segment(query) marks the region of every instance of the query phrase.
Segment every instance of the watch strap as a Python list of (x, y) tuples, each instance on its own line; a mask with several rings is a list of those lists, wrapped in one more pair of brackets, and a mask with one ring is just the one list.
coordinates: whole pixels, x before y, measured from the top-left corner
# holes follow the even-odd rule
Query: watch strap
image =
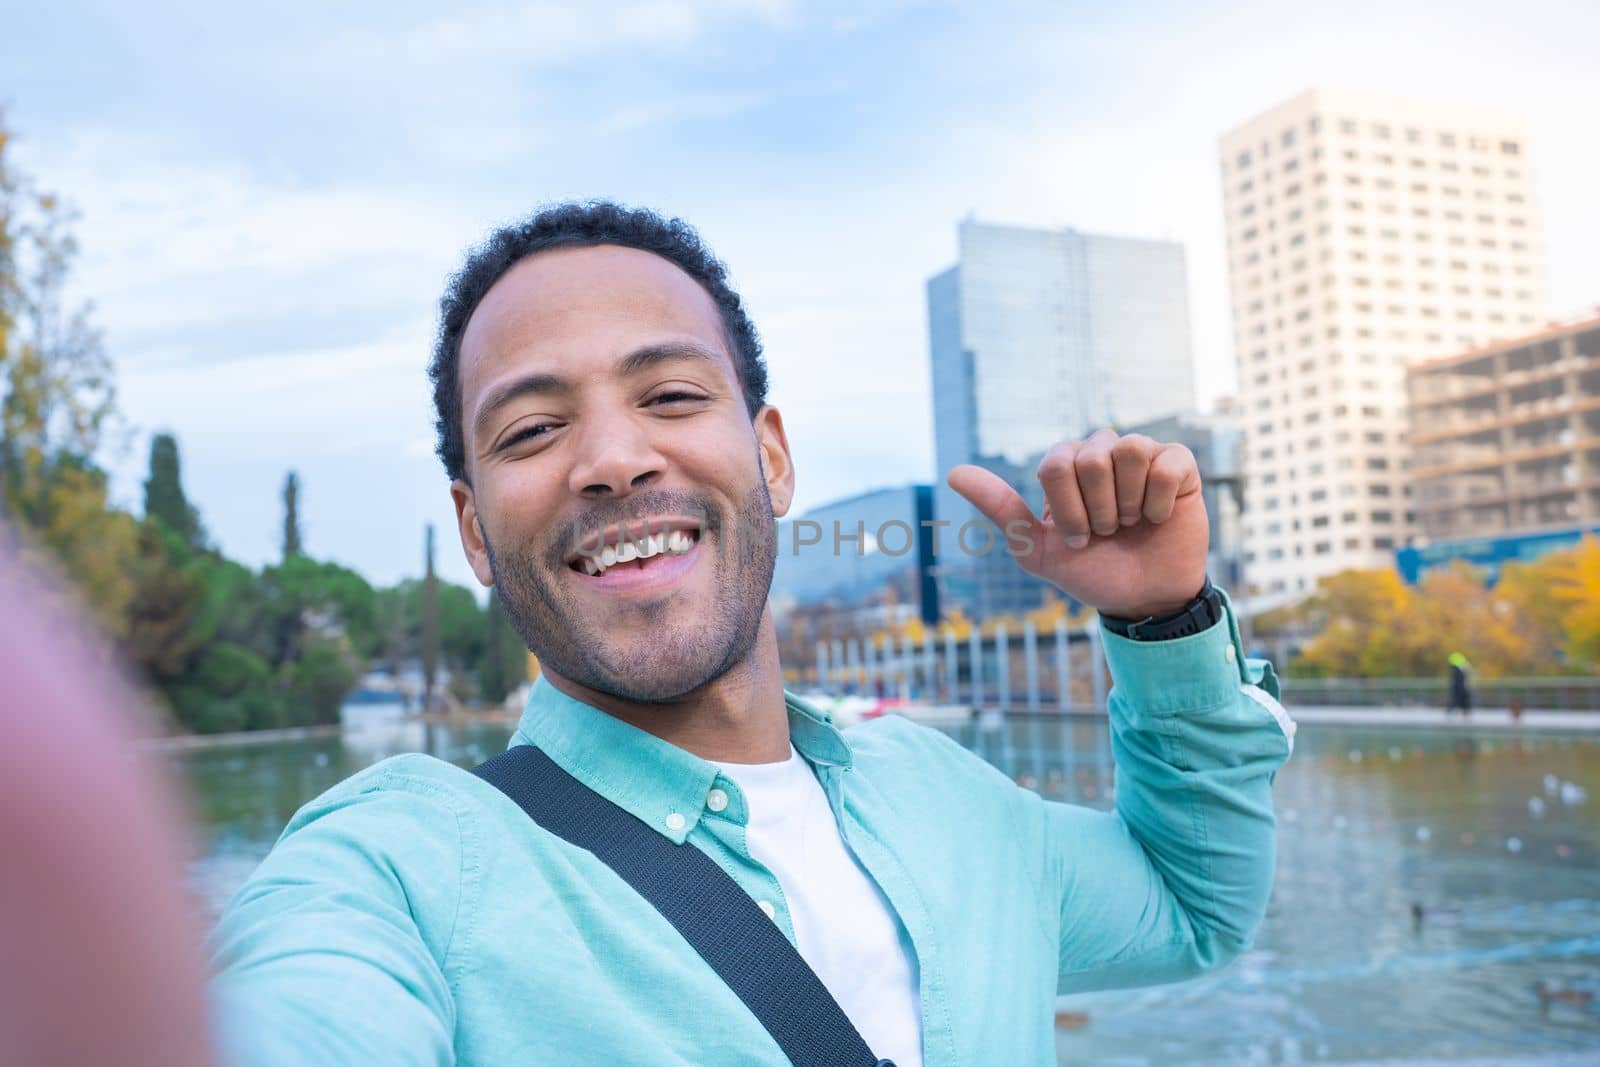
[(1101, 622), (1108, 631), (1136, 641), (1156, 641), (1173, 639), (1200, 633), (1214, 625), (1224, 617), (1222, 599), (1207, 575), (1201, 591), (1183, 608), (1171, 614), (1134, 620), (1101, 615)]

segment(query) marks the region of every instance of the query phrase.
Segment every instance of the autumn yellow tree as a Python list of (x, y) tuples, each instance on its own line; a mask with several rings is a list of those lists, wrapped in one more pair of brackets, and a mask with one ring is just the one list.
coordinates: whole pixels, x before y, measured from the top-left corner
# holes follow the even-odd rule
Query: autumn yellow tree
[(1322, 579), (1314, 595), (1295, 608), (1278, 610), (1272, 623), (1281, 631), (1305, 628), (1317, 634), (1288, 666), (1290, 675), (1316, 677), (1427, 677), (1443, 673), (1449, 654), (1463, 652), (1480, 678), (1595, 671), (1600, 652), (1600, 541), (1590, 538), (1576, 549), (1505, 567), (1495, 588), (1487, 588), (1482, 572), (1463, 561), (1428, 571), (1416, 587), (1408, 586), (1393, 569), (1350, 570)]
[(121, 633), (133, 587), (129, 567), (136, 553), (137, 525), (131, 517), (108, 507), (107, 477), (95, 462), (114, 417), (114, 394), (109, 363), (86, 307), (68, 310), (63, 291), (77, 252), (70, 213), (55, 196), (40, 192), (11, 166), (8, 135), (0, 120), (0, 515), (10, 524), (25, 556), (59, 564), (99, 621), (112, 633)]
[(1374, 646), (1380, 634), (1408, 609), (1414, 592), (1391, 570), (1348, 570), (1320, 579), (1316, 592), (1302, 604), (1298, 618), (1319, 635), (1308, 644), (1290, 666), (1291, 673), (1303, 676), (1351, 677), (1366, 674), (1375, 659)]
[(1549, 660), (1558, 661), (1560, 670), (1587, 673), (1600, 673), (1600, 538), (1585, 536), (1576, 547), (1504, 567), (1495, 593), (1499, 599), (1511, 605), (1527, 625), (1527, 638)]

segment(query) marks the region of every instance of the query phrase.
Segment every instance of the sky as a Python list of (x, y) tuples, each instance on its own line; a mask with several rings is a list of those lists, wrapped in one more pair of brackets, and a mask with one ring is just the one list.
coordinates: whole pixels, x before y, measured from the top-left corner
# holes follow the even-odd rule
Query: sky
[(798, 470), (797, 511), (868, 488), (934, 479), (924, 281), (955, 261), (956, 223), (965, 218), (1176, 240), (1186, 246), (1201, 409), (1235, 387), (1216, 142), (1224, 131), (1310, 87), (1357, 89), (1512, 112), (1530, 128), (1555, 317), (1572, 317), (1600, 305), (1600, 141), (1594, 134), (1600, 3), (1445, 3), (985, 3), (596, 0), (580, 4), (284, 3), (267, 8), (60, 1), (8, 10), (0, 38), (0, 98), (20, 169), (76, 206), (81, 254), (74, 295), (91, 302), (115, 369), (127, 443), (107, 459), (118, 503), (137, 510), (150, 432), (179, 436), (187, 491), (224, 552), (256, 567), (279, 554), (283, 475), (298, 471), (306, 549), (386, 583), (421, 572), (424, 523), (438, 525), (442, 576), (476, 587), (460, 549), (446, 479), (433, 453), (431, 397), (425, 375), (443, 282), (490, 229), (563, 197), (608, 197), (678, 215), (695, 225), (728, 266), (764, 338), (775, 404), (783, 411)]

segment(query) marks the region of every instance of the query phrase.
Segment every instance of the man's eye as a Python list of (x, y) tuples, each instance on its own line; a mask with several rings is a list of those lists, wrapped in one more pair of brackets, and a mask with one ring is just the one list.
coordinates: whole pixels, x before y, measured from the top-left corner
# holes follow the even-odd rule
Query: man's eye
[(650, 403), (654, 404), (702, 401), (706, 399), (703, 395), (686, 391), (676, 390), (657, 395)]
[(536, 424), (516, 431), (501, 443), (499, 450), (505, 450), (527, 439), (545, 435), (553, 428), (550, 424)]

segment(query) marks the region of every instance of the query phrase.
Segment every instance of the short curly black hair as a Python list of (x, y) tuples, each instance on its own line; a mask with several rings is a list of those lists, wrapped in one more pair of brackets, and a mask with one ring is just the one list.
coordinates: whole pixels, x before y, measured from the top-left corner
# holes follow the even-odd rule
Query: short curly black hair
[(649, 209), (632, 208), (607, 200), (566, 201), (544, 207), (525, 219), (498, 229), (469, 253), (462, 267), (451, 276), (441, 303), (440, 327), (428, 371), (436, 407), (437, 452), (451, 480), (466, 480), (459, 368), (460, 343), (469, 319), (491, 287), (517, 263), (531, 255), (554, 248), (614, 245), (650, 252), (672, 262), (700, 284), (717, 307), (752, 419), (766, 402), (767, 376), (759, 335), (745, 311), (739, 294), (728, 284), (726, 266), (714, 256), (692, 227), (678, 218), (665, 218)]

